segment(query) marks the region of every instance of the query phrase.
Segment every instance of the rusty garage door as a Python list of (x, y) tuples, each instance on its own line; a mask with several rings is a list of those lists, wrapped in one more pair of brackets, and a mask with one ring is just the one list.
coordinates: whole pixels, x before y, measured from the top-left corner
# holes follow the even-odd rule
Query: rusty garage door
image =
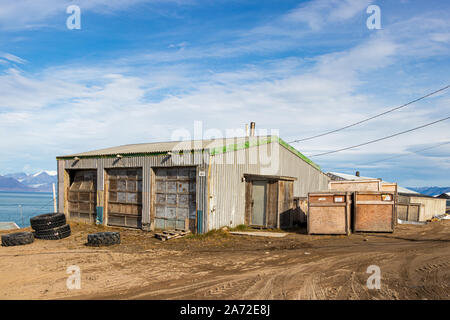
[(69, 218), (75, 220), (91, 223), (94, 223), (96, 219), (96, 180), (97, 174), (95, 170), (78, 170), (70, 173), (71, 179), (71, 183), (68, 192), (68, 206)]
[(133, 168), (129, 169), (111, 169), (107, 171), (107, 181), (108, 201), (107, 214), (107, 224), (113, 226), (120, 226), (125, 227), (140, 228), (142, 224), (142, 169), (138, 168)]
[(174, 228), (195, 230), (196, 222), (196, 167), (174, 167), (172, 168), (154, 168), (155, 178), (154, 198), (154, 203), (153, 207), (155, 220), (155, 229), (174, 229)]

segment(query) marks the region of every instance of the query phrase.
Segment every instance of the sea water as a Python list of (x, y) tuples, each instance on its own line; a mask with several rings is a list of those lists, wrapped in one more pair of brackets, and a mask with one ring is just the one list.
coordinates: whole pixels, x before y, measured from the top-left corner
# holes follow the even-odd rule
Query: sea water
[(53, 193), (37, 193), (15, 192), (0, 192), (0, 222), (5, 222), (14, 221), (20, 228), (30, 226), (30, 218), (37, 215), (45, 213), (53, 212)]

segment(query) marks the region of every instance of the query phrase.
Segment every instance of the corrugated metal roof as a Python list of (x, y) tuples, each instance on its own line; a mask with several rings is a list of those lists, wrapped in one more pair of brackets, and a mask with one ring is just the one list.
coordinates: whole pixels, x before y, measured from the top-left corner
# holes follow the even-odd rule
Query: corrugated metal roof
[(375, 179), (375, 178), (359, 176), (349, 174), (334, 172), (328, 172), (331, 174), (341, 178), (345, 180), (355, 181), (360, 180), (370, 180)]
[(239, 137), (216, 139), (196, 140), (178, 141), (135, 144), (125, 145), (114, 147), (96, 150), (57, 157), (57, 159), (72, 159), (76, 157), (82, 158), (109, 157), (118, 155), (127, 156), (164, 153), (169, 152), (185, 152), (205, 150), (208, 149), (211, 155), (248, 148), (253, 146), (267, 144), (275, 141), (286, 148), (320, 171), (320, 167), (315, 163), (277, 136), (267, 135), (269, 136)]
[(233, 144), (241, 144), (246, 142), (263, 143), (269, 143), (271, 138), (275, 138), (275, 136), (256, 136), (254, 137), (239, 137), (218, 139), (196, 140), (162, 142), (151, 143), (132, 144), (113, 147), (74, 154), (57, 157), (60, 158), (71, 158), (76, 157), (97, 156), (133, 154), (160, 153), (172, 151), (174, 152), (221, 148)]

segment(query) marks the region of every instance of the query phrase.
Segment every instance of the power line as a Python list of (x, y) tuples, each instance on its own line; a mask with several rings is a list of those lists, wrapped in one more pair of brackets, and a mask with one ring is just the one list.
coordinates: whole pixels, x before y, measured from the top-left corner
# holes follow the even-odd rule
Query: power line
[(445, 90), (449, 88), (450, 86), (450, 85), (446, 86), (421, 97), (404, 104), (376, 115), (368, 118), (340, 128), (320, 134), (313, 136), (301, 139), (291, 141), (288, 143), (295, 143), (303, 141), (309, 140), (327, 135), (346, 129), (371, 120), (381, 116), (400, 109), (419, 101), (431, 96), (437, 93)]
[(432, 125), (436, 123), (444, 121), (450, 119), (450, 116), (445, 118), (429, 123), (404, 131), (384, 137), (373, 140), (367, 142), (352, 146), (332, 151), (322, 153), (313, 155), (309, 157), (314, 157), (321, 156), (342, 151), (347, 150), (366, 145), (390, 138), (407, 133), (413, 131)]
[[(363, 163), (359, 165), (367, 165), (382, 162), (393, 159), (401, 157), (411, 155), (409, 154), (400, 154), (402, 155), (398, 155), (387, 158), (382, 159), (374, 161)], [(450, 143), (450, 141), (446, 141), (448, 142), (440, 143), (440, 144), (425, 148), (417, 150), (410, 152), (411, 153), (416, 153), (439, 147), (440, 146), (445, 145)]]

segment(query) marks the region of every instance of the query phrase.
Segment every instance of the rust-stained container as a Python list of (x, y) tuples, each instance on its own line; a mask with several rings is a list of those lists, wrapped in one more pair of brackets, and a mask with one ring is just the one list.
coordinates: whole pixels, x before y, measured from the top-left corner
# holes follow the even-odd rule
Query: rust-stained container
[(349, 235), (351, 232), (350, 222), (352, 201), (351, 192), (334, 191), (329, 192), (316, 192), (308, 194), (308, 209), (307, 224), (308, 234), (344, 234)]
[(395, 192), (382, 192), (360, 191), (356, 191), (354, 194), (354, 205), (353, 228), (353, 232), (393, 232), (396, 220), (395, 207)]

